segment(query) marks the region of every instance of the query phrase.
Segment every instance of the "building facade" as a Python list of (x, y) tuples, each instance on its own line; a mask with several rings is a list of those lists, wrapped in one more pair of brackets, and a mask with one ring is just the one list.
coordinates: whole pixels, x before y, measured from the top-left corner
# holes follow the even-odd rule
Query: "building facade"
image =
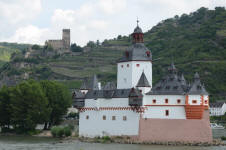
[(113, 82), (109, 82), (104, 86), (102, 88), (95, 75), (90, 81), (85, 81), (79, 90), (75, 90), (73, 97), (74, 97), (73, 106), (77, 108), (80, 114), (79, 123), (79, 136), (89, 137), (106, 136), (130, 136), (139, 141), (154, 141), (165, 142), (169, 141), (190, 142), (212, 142), (212, 133), (209, 120), (209, 98), (208, 94), (200, 80), (199, 73), (194, 74), (193, 84), (187, 84), (183, 74), (179, 74), (173, 62), (168, 69), (168, 74), (161, 79), (156, 85), (152, 86), (152, 56), (151, 51), (146, 48), (143, 42), (143, 34), (141, 28), (137, 25), (132, 35), (133, 39), (133, 43), (129, 48), (117, 62), (117, 87)]
[(221, 116), (225, 114), (226, 112), (226, 102), (224, 101), (218, 101), (220, 102), (210, 103), (210, 116)]

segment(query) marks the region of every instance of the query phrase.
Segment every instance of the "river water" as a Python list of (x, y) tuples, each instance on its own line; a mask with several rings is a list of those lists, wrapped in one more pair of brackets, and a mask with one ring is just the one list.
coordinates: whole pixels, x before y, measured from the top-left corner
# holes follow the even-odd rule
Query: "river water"
[[(127, 144), (109, 144), (91, 143), (87, 143), (76, 141), (70, 142), (60, 143), (58, 139), (50, 138), (31, 137), (21, 136), (0, 136), (0, 150), (226, 150), (226, 146), (213, 146), (209, 147), (187, 146), (171, 146), (151, 145), (147, 145)], [(218, 130), (213, 132), (213, 134), (215, 138), (221, 136), (226, 136), (226, 130)]]

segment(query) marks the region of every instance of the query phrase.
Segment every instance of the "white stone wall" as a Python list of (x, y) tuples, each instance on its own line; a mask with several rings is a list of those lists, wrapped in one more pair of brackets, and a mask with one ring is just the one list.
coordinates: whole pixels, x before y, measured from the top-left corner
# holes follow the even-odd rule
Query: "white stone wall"
[(226, 104), (225, 103), (221, 106), (223, 107), (211, 107), (210, 110), (210, 116), (220, 116), (225, 114), (226, 110)]
[[(112, 136), (133, 135), (138, 135), (139, 125), (139, 114), (130, 110), (102, 110), (100, 111), (87, 111), (80, 113), (79, 126), (79, 136), (91, 137), (104, 136)], [(104, 115), (106, 116), (106, 120), (102, 120)], [(114, 120), (112, 120), (112, 116), (114, 116), (117, 118)], [(126, 116), (126, 120), (123, 120), (123, 116)], [(87, 114), (89, 117), (89, 119), (86, 119)]]
[[(131, 110), (100, 110), (96, 109), (98, 110), (88, 110), (84, 112), (80, 112), (79, 127), (79, 134), (80, 136), (91, 137), (103, 136), (107, 135), (109, 136), (134, 135), (138, 135), (139, 125), (139, 117), (140, 117), (139, 113), (137, 113)], [(112, 99), (96, 99), (98, 100), (90, 99), (86, 99), (85, 102), (85, 108), (94, 107), (98, 108), (103, 107), (129, 107), (128, 102), (128, 98), (114, 98)], [(114, 120), (112, 120), (112, 116), (114, 116), (117, 118)], [(127, 120), (123, 120), (123, 116), (126, 116)], [(103, 116), (106, 116), (106, 120), (103, 120)], [(89, 119), (86, 119), (86, 116), (89, 116)]]
[[(143, 118), (149, 118), (166, 119), (186, 119), (185, 107), (183, 106), (147, 106), (148, 109), (147, 109), (143, 115)], [(167, 109), (169, 113), (167, 117), (166, 115), (166, 111)]]
[[(201, 105), (202, 102), (201, 97), (200, 95), (188, 95), (188, 104), (191, 105)], [(197, 102), (198, 103), (194, 103), (191, 101), (196, 100)]]
[[(183, 95), (145, 95), (143, 103), (144, 107), (146, 105), (148, 109), (145, 112), (143, 116), (143, 118), (152, 118), (169, 119), (186, 119), (185, 106), (184, 108), (185, 102), (185, 96)], [(166, 116), (166, 110), (170, 111), (168, 116)], [(168, 99), (168, 103), (165, 103), (165, 99)], [(153, 100), (156, 100), (156, 103), (153, 103)], [(177, 100), (180, 100), (180, 103), (177, 102)]]
[[(143, 71), (144, 71), (145, 74), (150, 85), (152, 86), (152, 65), (151, 61), (131, 61), (129, 62), (122, 62), (117, 64), (117, 88), (120, 89), (125, 89), (129, 88), (136, 87), (137, 84), (140, 78)], [(127, 68), (127, 64), (129, 65)], [(136, 65), (139, 64), (139, 66)]]
[[(185, 105), (185, 95), (145, 95), (144, 98), (143, 105), (180, 105)], [(177, 103), (178, 98), (179, 99), (182, 101), (179, 103)], [(168, 103), (165, 103), (165, 99), (168, 99)], [(155, 98), (156, 102), (155, 104), (153, 102), (153, 101)]]

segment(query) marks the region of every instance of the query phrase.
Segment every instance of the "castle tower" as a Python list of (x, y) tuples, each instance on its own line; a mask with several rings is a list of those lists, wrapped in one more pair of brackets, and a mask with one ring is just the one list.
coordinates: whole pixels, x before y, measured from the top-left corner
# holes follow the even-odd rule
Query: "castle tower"
[(66, 49), (69, 49), (70, 47), (70, 29), (63, 29), (62, 38), (63, 42), (64, 40), (64, 45)]
[(139, 26), (137, 20), (137, 26), (132, 34), (133, 39), (133, 43), (129, 48), (126, 52), (125, 50), (124, 56), (118, 61), (117, 66), (117, 88), (120, 89), (126, 89), (136, 87), (141, 76), (144, 71), (144, 75), (145, 74), (150, 85), (151, 88), (152, 86), (152, 56), (150, 51), (145, 46), (143, 42), (143, 34), (142, 30)]

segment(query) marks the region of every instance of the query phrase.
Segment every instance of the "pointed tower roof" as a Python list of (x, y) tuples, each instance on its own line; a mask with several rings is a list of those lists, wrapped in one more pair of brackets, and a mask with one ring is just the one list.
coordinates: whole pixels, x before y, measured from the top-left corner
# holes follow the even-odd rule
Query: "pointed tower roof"
[(99, 90), (98, 85), (98, 80), (96, 74), (92, 77), (90, 84), (90, 88), (94, 90)]
[(196, 72), (194, 76), (194, 80), (188, 92), (189, 95), (209, 95), (204, 86), (204, 85), (201, 84), (200, 77), (198, 73)]
[(88, 81), (87, 78), (85, 78), (80, 88), (80, 90), (88, 90), (89, 89), (88, 85)]
[(169, 67), (168, 66), (168, 71), (171, 73), (176, 73), (177, 71), (177, 70), (175, 66), (173, 61)]
[(98, 85), (98, 80), (96, 75), (94, 75), (90, 80), (89, 82), (86, 78), (84, 81), (80, 89), (83, 90), (99, 90)]
[(137, 87), (150, 87), (150, 85), (144, 73), (145, 72), (143, 72), (137, 84)]
[(139, 26), (139, 20), (137, 18), (137, 25), (135, 29), (134, 30), (133, 34), (136, 33), (143, 33), (141, 28)]

